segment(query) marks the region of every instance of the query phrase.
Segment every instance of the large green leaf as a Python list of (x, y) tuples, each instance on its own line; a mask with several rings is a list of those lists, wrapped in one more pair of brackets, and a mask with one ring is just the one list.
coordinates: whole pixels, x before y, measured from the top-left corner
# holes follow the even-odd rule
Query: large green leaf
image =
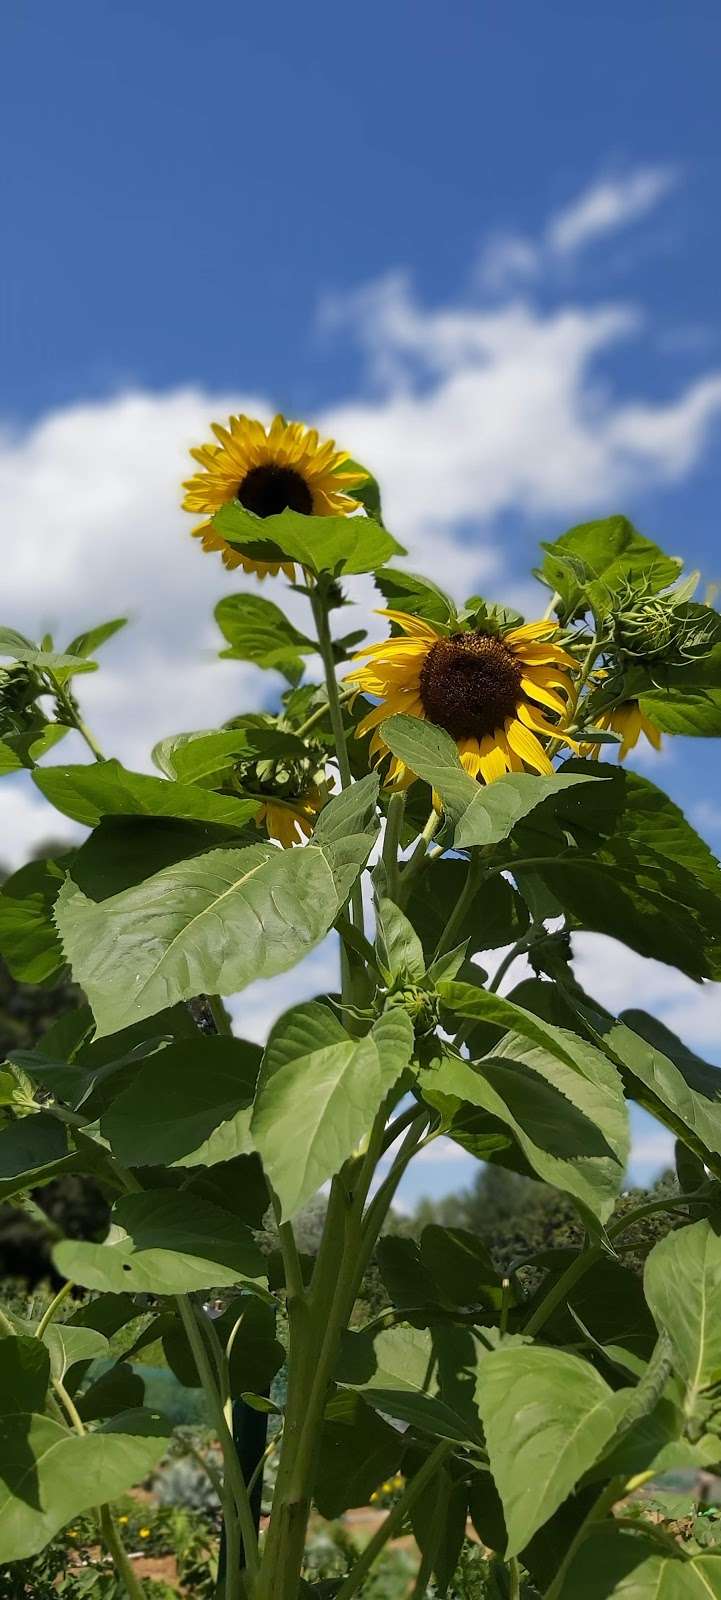
[(119, 762), (112, 760), (100, 763), (65, 767), (59, 766), (36, 769), (32, 778), (47, 799), (62, 813), (93, 828), (104, 816), (133, 815), (177, 818), (219, 824), (240, 830), (258, 813), (258, 801), (216, 794), (193, 785), (174, 782), (125, 769)]
[[(580, 809), (572, 797), (558, 796), (550, 826), (545, 828), (526, 823), (514, 837), (521, 857), (533, 856), (535, 870), (574, 926), (615, 937), (643, 954), (677, 966), (694, 978), (715, 977), (721, 974), (721, 871), (715, 857), (675, 804), (662, 791), (637, 774), (606, 768), (608, 779), (582, 792)], [(563, 772), (580, 771), (588, 763), (568, 762)], [(570, 847), (569, 836), (577, 841)]]
[(623, 1072), (629, 1094), (698, 1152), (717, 1159), (710, 1162), (717, 1175), (721, 1174), (721, 1076), (721, 1070), (693, 1055), (662, 1023), (642, 1012), (629, 1011), (618, 1021), (581, 1007), (579, 1013), (592, 1029), (600, 1044)]
[(591, 1365), (565, 1352), (524, 1345), (501, 1346), (483, 1357), (478, 1370), (477, 1395), (493, 1476), (501, 1498), (508, 1535), (507, 1557), (517, 1555), (560, 1506), (612, 1437), (626, 1400), (622, 1390), (616, 1396)]
[(704, 1219), (670, 1233), (656, 1244), (647, 1259), (644, 1277), (645, 1294), (659, 1329), (667, 1333), (673, 1348), (676, 1368), (687, 1385), (687, 1409), (692, 1412), (700, 1392), (721, 1382), (721, 1240), (718, 1229), (712, 1222)]
[(0, 1330), (0, 1416), (33, 1411), (39, 1412), (43, 1410), (50, 1377), (50, 1361), (47, 1346), (28, 1334), (9, 1335)]
[(261, 519), (235, 501), (223, 506), (213, 519), (214, 525), (226, 540), (242, 554), (261, 561), (295, 560), (308, 570), (316, 573), (331, 572), (338, 575), (373, 571), (394, 555), (404, 555), (405, 551), (380, 524), (370, 517), (310, 516), (288, 509), (277, 515)]
[(118, 1293), (176, 1294), (263, 1279), (265, 1262), (251, 1235), (234, 1216), (195, 1195), (161, 1189), (123, 1196), (113, 1208), (111, 1230), (105, 1243), (97, 1244), (67, 1239), (54, 1246), (54, 1259), (60, 1273), (87, 1288)]
[(682, 1551), (675, 1557), (660, 1550), (657, 1542), (639, 1530), (616, 1529), (609, 1523), (583, 1540), (565, 1575), (557, 1600), (642, 1600), (721, 1600), (721, 1557), (713, 1554), (697, 1554), (685, 1559)]
[(144, 1479), (168, 1448), (170, 1430), (159, 1414), (141, 1410), (122, 1413), (96, 1431), (81, 1437), (48, 1417), (27, 1412), (0, 1418), (0, 1560), (6, 1562), (29, 1557), (39, 1552), (70, 1519), (103, 1501), (110, 1501)]
[(27, 1178), (27, 1188), (45, 1181), (42, 1175), (46, 1169), (66, 1156), (68, 1152), (67, 1128), (48, 1113), (42, 1111), (9, 1123), (0, 1129), (0, 1197), (3, 1182), (21, 1177)]
[(52, 917), (53, 907), (64, 880), (63, 862), (43, 859), (32, 861), (5, 880), (0, 891), (0, 953), (13, 976), (20, 982), (42, 983), (53, 979), (65, 964), (62, 948)]
[(629, 582), (642, 580), (647, 587), (658, 592), (675, 581), (682, 567), (681, 559), (666, 556), (657, 545), (640, 534), (626, 517), (616, 516), (575, 526), (553, 542), (541, 545), (546, 552), (541, 574), (549, 587), (562, 597), (564, 614), (571, 615), (590, 606), (601, 616), (611, 609), (614, 597)]
[(361, 1390), (370, 1404), (386, 1414), (431, 1434), (461, 1442), (480, 1443), (481, 1433), (474, 1396), (474, 1376), (479, 1347), (470, 1331), (458, 1328), (437, 1328), (430, 1330), (397, 1327), (380, 1332), (373, 1338), (363, 1333), (346, 1335), (337, 1372), (338, 1382)]
[(280, 1200), (284, 1217), (292, 1217), (343, 1164), (371, 1128), (378, 1110), (410, 1061), (413, 1048), (413, 1028), (407, 1015), (398, 1009), (383, 1014), (364, 1038), (352, 1039), (327, 1005), (314, 1001), (287, 1012), (273, 1028), (265, 1051), (251, 1125), (252, 1134), (270, 1181)]
[(260, 845), (239, 849), (216, 849), (199, 858), (166, 868), (138, 886), (96, 905), (68, 880), (57, 902), (56, 916), (66, 956), (91, 1003), (100, 1035), (110, 1033), (178, 1001), (203, 993), (233, 994), (255, 979), (287, 971), (328, 933), (358, 867), (344, 869), (340, 891), (334, 876), (334, 853), (317, 846), (285, 851)]
[[(56, 1379), (63, 1381), (69, 1369), (78, 1362), (86, 1362), (108, 1355), (108, 1340), (103, 1334), (92, 1328), (51, 1322), (45, 1330), (42, 1340), (49, 1353), (51, 1375)], [(26, 1334), (36, 1336), (38, 1324), (28, 1319), (17, 1324)]]
[(597, 766), (579, 774), (554, 774), (552, 778), (527, 774), (510, 774), (488, 786), (481, 785), (469, 776), (462, 767), (455, 742), (444, 730), (419, 718), (397, 715), (382, 724), (383, 737), (393, 753), (439, 794), (445, 810), (455, 825), (454, 845), (459, 848), (498, 843), (509, 835), (517, 823), (543, 801), (556, 796), (582, 779), (603, 777)]
[[(475, 1152), (478, 1133), (509, 1129), (534, 1174), (575, 1197), (602, 1221), (608, 1219), (624, 1177), (628, 1146), (628, 1125), (619, 1080), (609, 1080), (598, 1051), (587, 1056), (579, 1039), (572, 1066), (558, 1053), (528, 1042), (519, 1035), (508, 1034), (491, 1055), (474, 1064), (448, 1052), (420, 1077), (423, 1098), (444, 1113), (451, 1137)], [(473, 1107), (486, 1115), (479, 1118), (473, 1114)]]
[(230, 845), (237, 847), (258, 840), (255, 832), (244, 833), (238, 827), (163, 817), (137, 816), (110, 816), (103, 818), (73, 857), (71, 876), (73, 881), (92, 901), (102, 901), (142, 883), (161, 870), (203, 855), (212, 849)]
[(12, 629), (0, 628), (0, 657), (9, 657), (14, 660), (26, 663), (39, 671), (50, 673), (62, 683), (74, 674), (97, 670), (97, 663), (87, 660), (83, 654), (59, 653), (51, 649), (45, 650)]
[(394, 1473), (399, 1463), (403, 1445), (402, 1434), (365, 1404), (360, 1394), (341, 1390), (329, 1399), (324, 1416), (314, 1494), (315, 1502), (323, 1518), (334, 1519), (350, 1508), (365, 1505), (378, 1485)]
[(280, 608), (270, 601), (256, 594), (241, 593), (222, 597), (215, 609), (215, 617), (229, 647), (220, 653), (223, 658), (249, 661), (260, 667), (279, 671), (292, 683), (297, 682), (303, 671), (303, 656), (317, 651), (317, 644), (297, 630)]
[(237, 1039), (198, 1035), (196, 1039), (174, 1043), (143, 1061), (128, 1087), (114, 1100), (102, 1118), (102, 1131), (122, 1164), (140, 1167), (145, 1165), (210, 1166), (249, 1151), (250, 1111), (262, 1053), (258, 1045)]

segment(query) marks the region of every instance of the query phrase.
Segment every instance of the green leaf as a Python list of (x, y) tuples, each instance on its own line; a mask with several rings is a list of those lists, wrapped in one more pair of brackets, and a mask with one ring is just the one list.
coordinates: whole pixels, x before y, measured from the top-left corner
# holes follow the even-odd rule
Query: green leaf
[(484, 1356), (479, 1365), (476, 1394), (493, 1475), (502, 1502), (508, 1535), (506, 1558), (517, 1555), (560, 1506), (612, 1437), (626, 1398), (622, 1391), (616, 1396), (590, 1364), (565, 1352), (524, 1345), (502, 1346)]
[(313, 845), (292, 851), (259, 845), (240, 849), (215, 849), (200, 858), (165, 868), (140, 885), (95, 904), (68, 880), (55, 908), (66, 957), (92, 1005), (100, 1037), (200, 993), (234, 994), (253, 980), (286, 971), (319, 943), (332, 925), (359, 866), (341, 871), (336, 882), (334, 852)]
[(116, 1364), (96, 1378), (77, 1399), (77, 1409), (82, 1420), (86, 1422), (114, 1416), (121, 1412), (142, 1406), (145, 1395), (145, 1383), (143, 1377), (126, 1361)]
[(128, 618), (119, 617), (96, 626), (76, 636), (68, 646), (68, 655), (84, 657), (92, 656), (99, 647), (127, 625)]
[[(458, 943), (468, 940), (470, 953), (512, 944), (527, 930), (530, 920), (527, 908), (521, 896), (506, 878), (499, 875), (483, 882), (468, 906), (464, 917), (457, 930)], [(457, 903), (468, 876), (467, 861), (446, 856), (442, 860), (430, 862), (415, 880), (407, 906), (408, 916), (421, 939), (427, 961), (431, 957)]]
[(184, 784), (201, 784), (206, 787), (214, 787), (223, 781), (224, 774), (231, 772), (239, 760), (277, 759), (287, 756), (305, 756), (307, 746), (296, 734), (259, 721), (255, 725), (250, 718), (243, 725), (217, 731), (199, 731), (173, 735), (159, 742), (153, 749), (153, 760), (166, 777)]
[(494, 1267), (486, 1246), (475, 1234), (460, 1228), (447, 1228), (433, 1223), (424, 1228), (420, 1240), (420, 1253), (422, 1264), (432, 1276), (445, 1299), (456, 1306), (482, 1305), (494, 1309), (500, 1305), (501, 1291), (501, 1278)]
[(49, 801), (62, 813), (92, 828), (105, 816), (137, 816), (168, 817), (220, 824), (240, 830), (257, 815), (258, 801), (216, 794), (191, 784), (182, 784), (127, 770), (116, 760), (89, 765), (48, 767), (33, 771), (33, 781)]
[[(493, 1055), (473, 1064), (447, 1052), (436, 1066), (423, 1073), (420, 1082), (424, 1098), (450, 1118), (449, 1134), (461, 1144), (474, 1150), (479, 1121), (468, 1110), (477, 1107), (487, 1114), (480, 1127), (494, 1134), (499, 1127), (510, 1129), (534, 1174), (573, 1196), (602, 1221), (610, 1215), (624, 1176), (628, 1147), (628, 1123), (619, 1079), (609, 1079), (599, 1051), (586, 1054), (584, 1043), (570, 1034), (565, 1036), (563, 1050), (530, 1044), (522, 1036), (510, 1034), (494, 1050)], [(570, 1065), (564, 1054), (572, 1057), (576, 1065)]]
[(131, 816), (108, 816), (103, 818), (73, 857), (71, 875), (73, 882), (93, 901), (102, 901), (138, 885), (162, 870), (204, 855), (212, 849), (228, 845), (236, 847), (258, 840), (254, 830), (247, 833), (226, 825), (188, 821), (167, 817)]
[(5, 776), (15, 772), (30, 768), (71, 730), (61, 723), (39, 723), (31, 732), (15, 733), (7, 733), (0, 741), (0, 776)]
[(721, 1241), (716, 1225), (704, 1219), (670, 1233), (656, 1244), (647, 1259), (644, 1276), (645, 1295), (659, 1329), (667, 1333), (673, 1348), (676, 1369), (687, 1384), (687, 1410), (693, 1411), (698, 1394), (721, 1381)]
[(5, 880), (0, 891), (0, 952), (11, 973), (18, 981), (37, 984), (49, 981), (61, 971), (66, 962), (52, 917), (53, 908), (64, 879), (63, 858), (61, 862), (48, 859), (32, 861)]
[(43, 1410), (50, 1377), (50, 1361), (46, 1346), (35, 1338), (24, 1334), (13, 1336), (0, 1333), (0, 1416)]
[(286, 1013), (272, 1029), (264, 1055), (250, 1130), (269, 1179), (281, 1203), (284, 1219), (293, 1216), (341, 1166), (371, 1129), (376, 1113), (410, 1061), (413, 1048), (413, 1030), (409, 1018), (399, 1009), (383, 1014), (364, 1038), (352, 1039), (331, 1010), (321, 1002), (309, 1002)]
[[(572, 800), (560, 795), (555, 808), (556, 832), (524, 827), (515, 837), (522, 854), (547, 855), (549, 860), (536, 864), (535, 871), (577, 928), (609, 934), (645, 955), (677, 966), (693, 978), (721, 976), (721, 871), (714, 856), (677, 807), (660, 789), (636, 774), (606, 768), (611, 779), (586, 790), (581, 809), (573, 813)], [(562, 771), (578, 771), (583, 763), (568, 762)], [(576, 849), (568, 848), (568, 832), (578, 840)]]
[(431, 1560), (436, 1592), (440, 1598), (446, 1596), (458, 1565), (465, 1537), (468, 1512), (468, 1489), (464, 1478), (455, 1480), (447, 1465), (443, 1465), (439, 1473), (434, 1476), (411, 1507), (410, 1518), (414, 1536), (422, 1555)]
[(317, 651), (317, 644), (296, 629), (280, 608), (273, 603), (255, 594), (241, 593), (221, 598), (216, 607), (214, 615), (229, 647), (219, 653), (223, 658), (249, 661), (262, 668), (279, 670), (291, 683), (296, 683), (303, 672), (303, 656)]
[[(375, 576), (376, 585), (383, 595), (389, 609), (403, 612), (430, 622), (443, 626), (453, 622), (455, 615), (455, 607), (451, 599), (438, 587), (428, 579), (405, 571), (384, 567)], [(401, 632), (394, 623), (393, 631)]]
[(717, 1555), (695, 1554), (685, 1560), (682, 1552), (675, 1558), (661, 1551), (656, 1541), (641, 1530), (615, 1529), (608, 1524), (585, 1538), (564, 1576), (557, 1600), (627, 1600), (721, 1600), (721, 1558)]
[(264, 1272), (264, 1260), (249, 1231), (241, 1226), (235, 1217), (199, 1197), (162, 1189), (123, 1196), (113, 1207), (111, 1231), (106, 1242), (99, 1244), (66, 1239), (55, 1246), (53, 1254), (58, 1271), (89, 1289), (119, 1293), (177, 1294), (235, 1284), (243, 1280), (262, 1280)]
[(169, 1440), (169, 1427), (157, 1413), (141, 1410), (122, 1413), (94, 1432), (81, 1437), (46, 1416), (22, 1413), (0, 1419), (0, 1456), (4, 1464), (0, 1489), (0, 1560), (12, 1562), (39, 1553), (59, 1530), (74, 1517), (103, 1501), (110, 1501), (144, 1479), (166, 1451)]
[(564, 615), (571, 615), (589, 606), (601, 617), (612, 608), (614, 596), (629, 582), (638, 584), (640, 580), (656, 593), (674, 582), (684, 564), (679, 558), (666, 556), (656, 544), (642, 536), (624, 516), (613, 516), (603, 520), (577, 525), (551, 543), (541, 544), (547, 553), (542, 568), (543, 581), (562, 596)]
[(41, 671), (46, 671), (61, 681), (65, 681), (74, 674), (97, 670), (97, 663), (85, 659), (83, 655), (68, 653), (64, 654), (42, 649), (13, 630), (0, 627), (0, 657), (9, 657), (14, 660), (23, 662)]
[(0, 1130), (0, 1197), (3, 1197), (1, 1186), (4, 1180), (27, 1179), (26, 1188), (46, 1181), (42, 1175), (46, 1169), (68, 1154), (67, 1132), (64, 1126), (47, 1112), (39, 1112), (8, 1124)]
[(314, 1493), (315, 1502), (323, 1518), (334, 1519), (350, 1508), (366, 1505), (376, 1488), (397, 1470), (403, 1447), (402, 1435), (367, 1405), (358, 1393), (340, 1391), (333, 1395), (326, 1407), (320, 1439), (320, 1451)]
[[(43, 1341), (49, 1352), (51, 1373), (54, 1378), (63, 1381), (69, 1369), (78, 1362), (86, 1362), (108, 1355), (108, 1340), (102, 1333), (90, 1328), (72, 1325), (65, 1325), (53, 1322), (46, 1329), (43, 1335)], [(28, 1330), (36, 1332), (37, 1324), (31, 1321), (25, 1324)]]
[[(233, 1300), (219, 1317), (214, 1318), (214, 1328), (224, 1348), (230, 1345), (229, 1373), (231, 1395), (235, 1399), (248, 1392), (264, 1393), (285, 1361), (285, 1350), (275, 1336), (275, 1306), (247, 1293)], [(163, 1348), (169, 1365), (181, 1383), (188, 1387), (200, 1387), (201, 1380), (182, 1322), (175, 1316), (163, 1334)], [(210, 1353), (213, 1349), (204, 1331)]]
[(382, 724), (382, 735), (392, 752), (439, 794), (446, 812), (455, 825), (454, 848), (493, 844), (507, 838), (517, 823), (543, 801), (556, 796), (580, 778), (603, 777), (597, 766), (583, 774), (554, 774), (553, 778), (525, 774), (509, 774), (488, 786), (482, 786), (469, 776), (462, 767), (455, 742), (444, 730), (420, 718), (395, 715)]
[(101, 1129), (118, 1159), (126, 1166), (166, 1165), (186, 1167), (209, 1166), (249, 1151), (250, 1111), (262, 1053), (259, 1046), (237, 1039), (199, 1035), (195, 1040), (175, 1043), (148, 1058), (140, 1065), (129, 1086), (114, 1100), (102, 1118)]
[[(721, 1071), (695, 1056), (663, 1025), (643, 1012), (629, 1011), (618, 1022), (581, 1007), (578, 1013), (590, 1023), (599, 1043), (624, 1073), (630, 1095), (695, 1149), (717, 1157), (721, 1156)], [(711, 1164), (719, 1171), (719, 1161)]]
[(478, 1357), (478, 1344), (468, 1329), (436, 1327), (433, 1331), (396, 1327), (381, 1332), (372, 1339), (365, 1333), (346, 1334), (336, 1376), (341, 1384), (360, 1389), (370, 1404), (386, 1414), (438, 1437), (480, 1444), (481, 1432), (473, 1392), (475, 1369)]
[(381, 1278), (392, 1303), (406, 1313), (404, 1320), (415, 1326), (424, 1327), (428, 1325), (429, 1319), (437, 1322), (439, 1313), (437, 1288), (432, 1275), (421, 1260), (419, 1245), (414, 1239), (389, 1235), (380, 1238), (376, 1246), (375, 1255)]
[(330, 572), (336, 575), (370, 572), (382, 565), (393, 555), (404, 555), (405, 551), (377, 521), (367, 516), (310, 516), (288, 509), (277, 515), (261, 519), (235, 501), (223, 506), (213, 519), (213, 525), (234, 548), (254, 560), (267, 561), (294, 560), (313, 573)]
[(640, 694), (639, 701), (641, 709), (664, 733), (697, 737), (718, 737), (721, 733), (721, 688), (700, 686), (694, 689), (690, 683), (688, 688), (675, 687), (668, 690), (656, 689)]
[(382, 898), (377, 905), (376, 928), (376, 947), (380, 963), (387, 978), (420, 983), (425, 975), (425, 963), (422, 945), (409, 920), (393, 901)]

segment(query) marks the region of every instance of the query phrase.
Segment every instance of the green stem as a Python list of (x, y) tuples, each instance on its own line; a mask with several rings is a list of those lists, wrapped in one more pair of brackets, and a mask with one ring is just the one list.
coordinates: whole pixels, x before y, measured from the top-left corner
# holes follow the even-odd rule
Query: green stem
[(454, 1448), (453, 1442), (444, 1440), (437, 1445), (389, 1513), (384, 1522), (370, 1541), (338, 1592), (335, 1600), (348, 1600), (356, 1594), (375, 1561), (389, 1540), (400, 1531), (411, 1508)]
[(220, 994), (209, 994), (206, 998), (218, 1033), (227, 1036), (232, 1036), (232, 1025)]
[(430, 815), (409, 859), (404, 866), (400, 874), (399, 903), (403, 908), (407, 903), (410, 892), (416, 879), (423, 870), (427, 862), (429, 848), (443, 820), (442, 815), (433, 809)]
[[(350, 787), (352, 780), (343, 716), (334, 658), (327, 606), (317, 587), (310, 590), (310, 598), (320, 653), (323, 663), (329, 710), (342, 789)], [(359, 878), (351, 891), (351, 919), (358, 930), (363, 931), (364, 923), (362, 889)], [(343, 965), (344, 998), (351, 998), (352, 986), (349, 964), (344, 954)]]
[(111, 1556), (116, 1570), (124, 1585), (130, 1600), (145, 1600), (145, 1591), (134, 1571), (108, 1505), (103, 1505), (99, 1511), (100, 1529), (106, 1546)]
[[(242, 1474), (233, 1438), (227, 1423), (224, 1407), (224, 1399), (217, 1386), (211, 1363), (194, 1305), (187, 1296), (178, 1296), (176, 1302), (206, 1396), (210, 1413), (221, 1447), (224, 1466), (224, 1517), (227, 1538), (232, 1545), (233, 1537), (232, 1525), (236, 1513), (242, 1535), (246, 1568), (253, 1582), (258, 1570), (257, 1537), (247, 1489)], [(226, 1580), (226, 1600), (238, 1600), (240, 1573), (228, 1565)]]
[(521, 1590), (520, 1567), (517, 1559), (515, 1557), (510, 1559), (508, 1563), (509, 1583), (509, 1600), (520, 1600)]
[(101, 762), (105, 759), (102, 751), (94, 736), (82, 716), (72, 694), (50, 674), (49, 679), (49, 689), (67, 720), (67, 725), (75, 729), (83, 739), (97, 762)]
[(518, 940), (505, 955), (488, 987), (489, 992), (496, 993), (501, 983), (512, 965), (518, 957), (524, 955), (537, 938), (537, 928), (529, 931)]
[(569, 1291), (601, 1257), (603, 1253), (601, 1245), (596, 1245), (578, 1255), (549, 1291), (524, 1326), (523, 1332), (526, 1337), (534, 1337), (545, 1324), (558, 1305), (564, 1301)]
[(50, 1303), (38, 1324), (35, 1334), (37, 1338), (42, 1339), (46, 1329), (54, 1319), (65, 1300), (70, 1296), (75, 1284), (69, 1279), (61, 1288)]
[(432, 959), (435, 960), (453, 947), (456, 936), (463, 924), (464, 919), (478, 891), (483, 875), (480, 857), (476, 854), (471, 856), (465, 881), (455, 906), (438, 941)]
[(571, 1542), (552, 1582), (545, 1594), (544, 1600), (558, 1600), (562, 1592), (566, 1575), (579, 1548), (595, 1524), (602, 1520), (618, 1499), (622, 1497), (626, 1486), (624, 1477), (614, 1479), (605, 1487), (577, 1530)]
[[(326, 702), (313, 713), (300, 727), (294, 731), (300, 739), (305, 735), (319, 722), (329, 715), (329, 702)], [(353, 699), (357, 692), (355, 686), (345, 690), (339, 690), (339, 700), (342, 706)]]
[(275, 1193), (271, 1190), (271, 1201), (275, 1217), (284, 1269), (286, 1289), (288, 1300), (304, 1301), (305, 1297), (305, 1289), (300, 1261), (294, 1231), (291, 1223), (283, 1221), (280, 1201)]
[(382, 858), (386, 873), (386, 893), (391, 900), (397, 900), (400, 878), (398, 860), (400, 844), (400, 837), (405, 807), (405, 795), (400, 791), (391, 795), (389, 800), (382, 852)]

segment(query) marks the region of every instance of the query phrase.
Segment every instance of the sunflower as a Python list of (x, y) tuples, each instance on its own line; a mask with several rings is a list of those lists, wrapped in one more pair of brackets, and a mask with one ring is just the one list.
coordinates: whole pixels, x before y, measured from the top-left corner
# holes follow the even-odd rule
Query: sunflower
[[(488, 783), (510, 772), (552, 773), (554, 768), (539, 738), (560, 739), (573, 747), (575, 742), (562, 733), (574, 698), (570, 674), (576, 663), (554, 640), (555, 624), (542, 621), (516, 627), (501, 635), (480, 630), (442, 634), (428, 622), (398, 611), (381, 611), (403, 632), (357, 653), (369, 659), (350, 673), (349, 680), (380, 702), (362, 719), (357, 730), (358, 737), (372, 730), (371, 755), (389, 754), (379, 725), (396, 712), (419, 717), (445, 729), (455, 739), (462, 764), (469, 774)], [(415, 777), (398, 758), (391, 759), (387, 781), (398, 788), (406, 788)], [(548, 711), (558, 720), (549, 723)]]
[[(615, 732), (621, 736), (622, 741), (618, 750), (618, 761), (623, 761), (631, 750), (636, 746), (642, 733), (655, 750), (661, 751), (662, 737), (661, 731), (642, 709), (637, 700), (630, 700), (613, 707), (597, 716), (594, 723), (599, 729)], [(601, 746), (590, 743), (583, 743), (579, 748), (582, 755), (598, 757)]]
[(214, 422), (210, 425), (218, 443), (210, 442), (191, 449), (190, 453), (202, 469), (182, 485), (186, 491), (182, 508), (207, 518), (193, 529), (193, 536), (201, 538), (204, 550), (221, 551), (224, 563), (230, 570), (239, 566), (261, 578), (283, 571), (292, 581), (295, 572), (292, 562), (257, 561), (243, 555), (224, 539), (213, 526), (212, 518), (222, 505), (235, 500), (262, 519), (279, 513), (288, 508), (310, 516), (346, 515), (357, 509), (358, 502), (346, 492), (364, 482), (368, 474), (355, 466), (343, 470), (350, 458), (347, 452), (336, 451), (334, 440), (320, 443), (317, 431), (277, 415), (268, 429), (261, 422), (242, 415), (230, 417), (227, 428)]
[(284, 800), (278, 797), (269, 797), (257, 814), (255, 819), (258, 824), (264, 824), (269, 837), (278, 841), (285, 849), (301, 843), (311, 835), (315, 820), (328, 798), (328, 793), (316, 784), (311, 784), (302, 795)]

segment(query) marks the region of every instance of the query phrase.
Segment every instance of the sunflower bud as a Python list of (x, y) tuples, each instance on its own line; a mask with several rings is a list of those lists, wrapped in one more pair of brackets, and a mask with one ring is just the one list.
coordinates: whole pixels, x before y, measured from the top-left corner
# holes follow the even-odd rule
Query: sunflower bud
[(706, 608), (689, 603), (689, 588), (696, 582), (695, 576), (677, 589), (658, 594), (651, 593), (645, 583), (641, 589), (626, 586), (611, 620), (611, 639), (621, 660), (628, 662), (653, 662), (680, 666), (702, 658), (709, 653), (713, 640), (713, 618)]
[(417, 985), (401, 983), (389, 992), (386, 1002), (387, 1007), (399, 1008), (404, 1010), (411, 1020), (417, 1037), (432, 1033), (439, 1023), (439, 1009), (436, 995)]

